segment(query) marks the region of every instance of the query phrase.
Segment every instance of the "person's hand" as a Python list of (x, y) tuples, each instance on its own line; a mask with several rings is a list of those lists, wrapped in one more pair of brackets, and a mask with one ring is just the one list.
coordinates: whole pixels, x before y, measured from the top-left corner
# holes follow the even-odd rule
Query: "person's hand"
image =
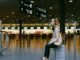
[(51, 40), (48, 44), (54, 43), (55, 42)]

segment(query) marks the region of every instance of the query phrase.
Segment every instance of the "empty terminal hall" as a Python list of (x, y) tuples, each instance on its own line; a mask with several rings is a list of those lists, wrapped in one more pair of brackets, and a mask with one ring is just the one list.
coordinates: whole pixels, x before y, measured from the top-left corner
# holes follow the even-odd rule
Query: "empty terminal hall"
[(0, 60), (80, 60), (80, 9), (79, 4), (80, 6), (80, 0), (0, 0)]

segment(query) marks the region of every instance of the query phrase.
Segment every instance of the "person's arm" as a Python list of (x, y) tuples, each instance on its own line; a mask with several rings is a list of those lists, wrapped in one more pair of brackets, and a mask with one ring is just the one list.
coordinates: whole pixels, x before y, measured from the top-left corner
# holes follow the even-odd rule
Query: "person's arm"
[(56, 40), (57, 39), (51, 39), (49, 43), (48, 44), (54, 43)]
[(53, 43), (56, 45), (61, 45), (62, 43), (62, 37), (60, 31), (59, 27), (58, 29), (57, 27), (55, 37), (56, 37), (56, 41)]
[(59, 41), (60, 34), (59, 29), (60, 28), (56, 28), (55, 30), (55, 34), (53, 35), (55, 35), (55, 39), (54, 40), (53, 39), (54, 43)]
[(56, 30), (56, 35), (55, 33), (56, 39), (55, 43), (56, 42), (60, 41), (59, 40), (60, 34), (58, 27)]
[(55, 32), (56, 31), (54, 31), (51, 39), (49, 43), (50, 44), (55, 42), (56, 41)]

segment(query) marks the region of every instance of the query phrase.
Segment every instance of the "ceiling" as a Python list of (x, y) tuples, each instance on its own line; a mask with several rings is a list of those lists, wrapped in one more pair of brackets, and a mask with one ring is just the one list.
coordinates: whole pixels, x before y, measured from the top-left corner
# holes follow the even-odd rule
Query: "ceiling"
[[(0, 0), (0, 19), (2, 19), (9, 15), (11, 17), (12, 16), (12, 12), (15, 12), (15, 17), (19, 18), (21, 15), (20, 11), (19, 10), (19, 0)], [(59, 8), (60, 10), (59, 4), (59, 0), (33, 0), (34, 2), (34, 6), (38, 5), (47, 10), (47, 15), (49, 15), (51, 17), (58, 16), (58, 18), (60, 13)], [(69, 2), (69, 0), (65, 0), (65, 14), (66, 18), (73, 17), (80, 17), (80, 6), (79, 8), (80, 4), (80, 0), (73, 0), (73, 2)], [(28, 15), (24, 13), (23, 15), (26, 16)], [(25, 0), (30, 2), (32, 0)], [(33, 15), (33, 16), (37, 17), (34, 15)]]

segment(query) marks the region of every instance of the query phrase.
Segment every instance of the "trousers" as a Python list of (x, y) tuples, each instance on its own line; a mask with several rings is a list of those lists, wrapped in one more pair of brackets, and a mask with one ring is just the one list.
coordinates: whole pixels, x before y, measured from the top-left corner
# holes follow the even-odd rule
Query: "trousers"
[(53, 43), (45, 45), (44, 57), (49, 58), (50, 52), (50, 48), (58, 48), (56, 47), (58, 46)]

